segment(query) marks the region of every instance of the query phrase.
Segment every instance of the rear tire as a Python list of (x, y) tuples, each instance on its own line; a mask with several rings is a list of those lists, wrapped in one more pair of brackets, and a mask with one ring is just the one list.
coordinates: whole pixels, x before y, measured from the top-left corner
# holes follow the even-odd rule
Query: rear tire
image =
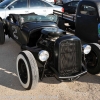
[(0, 44), (4, 44), (5, 40), (5, 35), (3, 25), (2, 21), (0, 21)]
[(87, 69), (90, 74), (98, 74), (100, 71), (100, 45), (96, 43), (93, 43), (89, 44), (91, 47), (92, 48), (90, 53), (89, 54), (84, 57), (86, 57)]
[(22, 86), (27, 90), (34, 89), (38, 83), (39, 78), (39, 74), (37, 64), (35, 59), (32, 53), (31, 52), (26, 50), (27, 51), (23, 51), (18, 55), (16, 63), (17, 72), (19, 80)]

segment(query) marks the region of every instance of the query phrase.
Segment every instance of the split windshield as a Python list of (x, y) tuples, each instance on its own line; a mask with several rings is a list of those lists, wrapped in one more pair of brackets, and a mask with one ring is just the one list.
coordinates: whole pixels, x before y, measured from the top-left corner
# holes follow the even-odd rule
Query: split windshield
[(44, 22), (48, 21), (57, 22), (57, 15), (49, 15), (45, 16), (41, 15), (36, 15), (32, 14), (34, 15), (20, 15), (20, 19), (21, 23), (30, 22), (39, 22), (44, 21)]

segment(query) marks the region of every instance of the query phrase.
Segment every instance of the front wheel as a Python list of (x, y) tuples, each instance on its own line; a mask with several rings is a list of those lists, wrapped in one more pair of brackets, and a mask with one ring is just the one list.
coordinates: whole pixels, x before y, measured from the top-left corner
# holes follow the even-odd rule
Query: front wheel
[(35, 88), (38, 82), (39, 78), (39, 74), (37, 64), (35, 59), (32, 53), (31, 52), (26, 50), (27, 51), (23, 51), (18, 55), (16, 63), (17, 72), (19, 80), (21, 84), (24, 88), (28, 90), (31, 89)]
[(88, 72), (91, 74), (98, 74), (100, 71), (100, 45), (96, 43), (93, 43), (89, 44), (91, 47), (92, 48), (90, 53), (86, 55), (85, 55), (87, 67)]

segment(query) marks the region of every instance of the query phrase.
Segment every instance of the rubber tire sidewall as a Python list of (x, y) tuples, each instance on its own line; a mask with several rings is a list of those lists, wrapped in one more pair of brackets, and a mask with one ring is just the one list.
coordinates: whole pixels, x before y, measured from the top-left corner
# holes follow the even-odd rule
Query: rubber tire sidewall
[(92, 45), (91, 46), (92, 49), (90, 49), (94, 52), (95, 52), (96, 55), (98, 60), (97, 62), (97, 66), (93, 67), (95, 68), (89, 68), (87, 65), (88, 72), (91, 74), (98, 74), (100, 71), (100, 45), (96, 43), (92, 43), (88, 45)]
[[(34, 89), (38, 83), (39, 79), (39, 74), (37, 64), (35, 59), (33, 55), (30, 51), (25, 50), (25, 51), (22, 52), (18, 55), (16, 63), (17, 74), (20, 82), (23, 87), (27, 90)], [(24, 84), (21, 80), (20, 76), (19, 75), (18, 66), (18, 62), (21, 58), (24, 62), (25, 63), (28, 75), (28, 80), (26, 84)]]
[(5, 35), (3, 25), (2, 21), (0, 21), (0, 44), (4, 44), (5, 40)]

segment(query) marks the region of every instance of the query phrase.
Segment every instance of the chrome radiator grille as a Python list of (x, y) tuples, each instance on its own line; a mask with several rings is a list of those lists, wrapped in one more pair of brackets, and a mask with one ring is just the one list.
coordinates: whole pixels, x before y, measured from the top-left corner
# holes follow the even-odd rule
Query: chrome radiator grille
[(80, 71), (81, 65), (81, 44), (79, 40), (65, 40), (61, 42), (59, 46), (59, 62), (58, 60), (59, 69), (61, 76), (66, 76), (71, 75)]

